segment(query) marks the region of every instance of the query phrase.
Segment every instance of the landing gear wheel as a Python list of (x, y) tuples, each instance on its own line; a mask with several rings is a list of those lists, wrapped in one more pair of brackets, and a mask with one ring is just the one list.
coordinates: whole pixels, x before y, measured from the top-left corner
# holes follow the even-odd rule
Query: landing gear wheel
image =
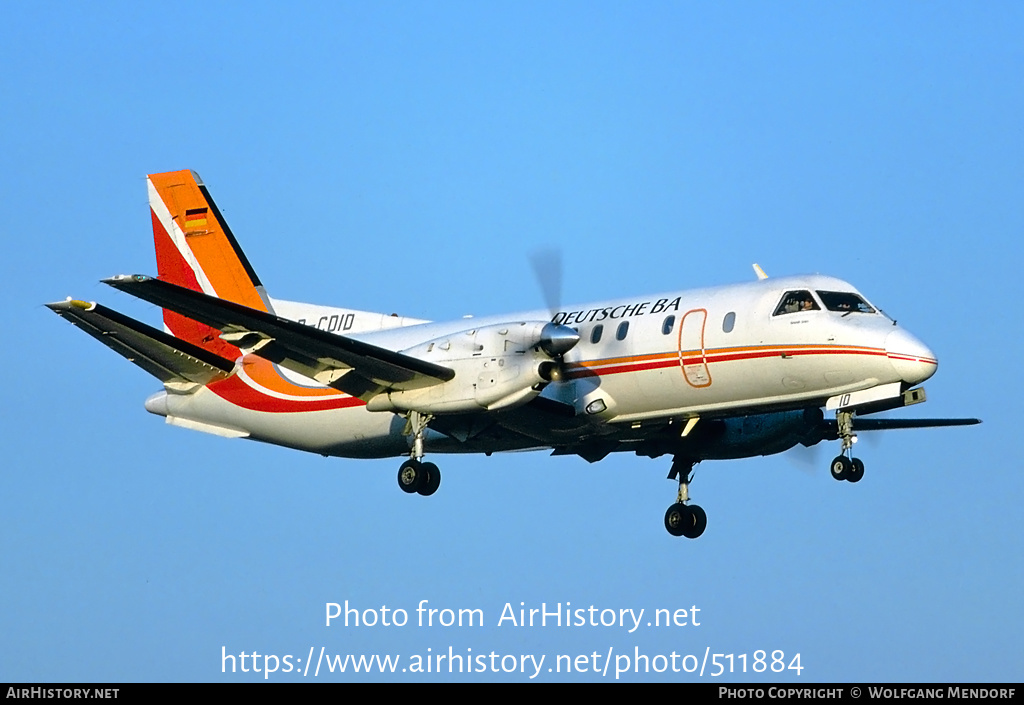
[(691, 539), (695, 539), (702, 535), (707, 525), (707, 519), (706, 514), (702, 508), (696, 505), (687, 506), (681, 503), (676, 503), (669, 507), (665, 516), (665, 526), (669, 533), (675, 536), (684, 536)]
[(416, 491), (423, 496), (430, 496), (436, 492), (441, 482), (441, 476), (439, 468), (434, 464), (430, 462), (421, 463), (421, 469), (425, 475), (423, 483), (421, 487)]
[(830, 468), (833, 478), (839, 481), (847, 479), (853, 471), (853, 464), (851, 460), (844, 455), (839, 455), (832, 462)]
[(670, 534), (674, 536), (683, 536), (687, 526), (692, 520), (688, 506), (678, 503), (670, 506), (665, 515), (665, 527)]
[(851, 462), (851, 467), (849, 472), (846, 477), (847, 482), (855, 483), (861, 480), (864, 474), (864, 464), (859, 458), (853, 458)]
[(398, 472), (398, 484), (403, 491), (410, 494), (420, 492), (426, 483), (428, 473), (424, 471), (423, 464), (414, 459), (409, 459), (402, 464)]
[(688, 538), (695, 539), (701, 536), (706, 528), (707, 524), (707, 517), (705, 512), (699, 505), (690, 505), (689, 508), (693, 516), (693, 524), (689, 531), (683, 534)]

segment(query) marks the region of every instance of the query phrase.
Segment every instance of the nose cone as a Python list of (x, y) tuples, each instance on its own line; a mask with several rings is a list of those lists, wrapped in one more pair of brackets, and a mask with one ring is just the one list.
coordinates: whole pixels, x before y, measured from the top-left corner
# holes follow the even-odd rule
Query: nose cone
[(901, 379), (910, 384), (918, 384), (930, 378), (936, 371), (938, 362), (933, 352), (923, 343), (912, 335), (901, 329), (895, 329), (886, 337), (886, 349), (888, 359)]

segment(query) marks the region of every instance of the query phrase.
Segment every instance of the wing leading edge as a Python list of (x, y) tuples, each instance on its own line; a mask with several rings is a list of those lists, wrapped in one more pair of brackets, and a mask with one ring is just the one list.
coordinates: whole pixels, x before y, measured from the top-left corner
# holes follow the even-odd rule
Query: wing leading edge
[(328, 332), (268, 313), (142, 275), (123, 275), (102, 281), (110, 286), (219, 330), (223, 339), (248, 352), (365, 401), (386, 389), (408, 390), (430, 386), (451, 380), (456, 375), (452, 369), (347, 337)]

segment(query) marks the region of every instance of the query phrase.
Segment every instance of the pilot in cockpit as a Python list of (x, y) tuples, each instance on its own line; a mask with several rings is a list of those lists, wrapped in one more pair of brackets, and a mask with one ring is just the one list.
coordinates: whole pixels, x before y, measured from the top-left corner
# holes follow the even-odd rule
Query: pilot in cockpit
[(819, 307), (809, 291), (798, 291), (788, 292), (779, 308), (776, 312), (776, 316), (781, 313), (785, 314), (806, 311), (819, 310)]

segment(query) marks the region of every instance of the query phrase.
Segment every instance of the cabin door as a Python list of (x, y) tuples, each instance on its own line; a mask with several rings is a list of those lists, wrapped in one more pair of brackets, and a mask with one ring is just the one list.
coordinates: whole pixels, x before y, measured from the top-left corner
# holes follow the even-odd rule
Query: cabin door
[(708, 315), (706, 309), (695, 309), (687, 312), (684, 316), (680, 325), (679, 338), (679, 352), (680, 364), (687, 383), (696, 388), (702, 388), (710, 386), (712, 382), (707, 364), (704, 337), (705, 326)]

